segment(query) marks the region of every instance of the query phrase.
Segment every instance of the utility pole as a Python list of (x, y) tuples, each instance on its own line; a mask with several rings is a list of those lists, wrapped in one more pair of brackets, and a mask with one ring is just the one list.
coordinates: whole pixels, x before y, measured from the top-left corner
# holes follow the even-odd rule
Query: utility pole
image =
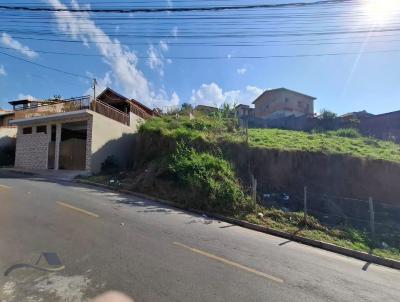
[(97, 111), (95, 110), (96, 105), (95, 100), (96, 102), (96, 88), (97, 82), (95, 78), (93, 80), (93, 101), (92, 103), (93, 111)]

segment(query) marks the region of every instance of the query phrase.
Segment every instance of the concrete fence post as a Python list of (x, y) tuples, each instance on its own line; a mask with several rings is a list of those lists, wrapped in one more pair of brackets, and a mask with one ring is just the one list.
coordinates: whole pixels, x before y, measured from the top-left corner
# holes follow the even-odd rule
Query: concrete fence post
[(256, 205), (257, 189), (257, 181), (252, 173), (251, 177), (252, 185), (252, 199), (254, 207)]
[(307, 210), (307, 186), (304, 186), (304, 222), (306, 226), (307, 224), (307, 217), (308, 213)]
[(372, 240), (375, 241), (375, 217), (373, 201), (372, 197), (369, 197), (369, 204), (370, 222), (370, 228), (371, 232)]

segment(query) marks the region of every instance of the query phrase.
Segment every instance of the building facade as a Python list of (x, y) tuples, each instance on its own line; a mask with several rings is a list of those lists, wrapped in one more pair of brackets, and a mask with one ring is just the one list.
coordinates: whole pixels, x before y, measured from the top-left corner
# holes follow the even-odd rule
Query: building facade
[(256, 118), (269, 119), (273, 119), (291, 116), (299, 117), (304, 115), (309, 116), (314, 116), (314, 101), (317, 98), (284, 88), (279, 88), (277, 89), (267, 90), (258, 97), (253, 103), (255, 105), (254, 114)]
[(123, 168), (132, 156), (135, 139), (133, 134), (137, 132), (138, 126), (151, 115), (129, 100), (108, 88), (93, 101), (88, 97), (75, 98), (33, 108), (20, 109), (15, 112), (16, 118), (11, 123), (17, 126), (17, 133), (15, 167), (26, 169), (57, 169), (86, 171), (96, 173), (101, 170), (101, 165), (109, 156), (113, 156)]

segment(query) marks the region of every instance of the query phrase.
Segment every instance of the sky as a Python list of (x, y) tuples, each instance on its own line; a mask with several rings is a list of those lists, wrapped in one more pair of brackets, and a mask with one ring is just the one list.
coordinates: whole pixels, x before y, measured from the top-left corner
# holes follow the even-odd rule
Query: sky
[[(363, 110), (376, 114), (400, 110), (400, 30), (398, 22), (400, 14), (400, 0), (355, 0), (346, 2), (296, 7), (276, 7), (225, 11), (136, 13), (119, 13), (19, 11), (0, 9), (0, 107), (9, 109), (8, 101), (25, 98), (46, 99), (58, 94), (64, 98), (92, 94), (92, 79), (96, 78), (98, 92), (108, 86), (128, 97), (136, 99), (151, 107), (158, 107), (165, 110), (183, 103), (221, 106), (224, 102), (249, 104), (266, 89), (284, 87), (316, 97), (315, 110), (328, 109), (340, 114)], [(11, 4), (34, 7), (83, 9), (90, 8), (116, 8), (160, 7), (165, 8), (198, 7), (251, 4), (271, 4), (299, 2), (286, 0), (267, 1), (257, 0), (204, 0), (200, 1), (182, 0), (115, 1), (51, 0), (28, 1), (16, 0)], [(10, 5), (10, 1), (0, 0), (0, 5)]]

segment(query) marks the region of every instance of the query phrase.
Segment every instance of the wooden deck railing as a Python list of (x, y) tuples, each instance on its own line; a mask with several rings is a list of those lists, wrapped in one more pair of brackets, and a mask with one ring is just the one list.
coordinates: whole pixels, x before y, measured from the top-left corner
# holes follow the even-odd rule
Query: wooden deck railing
[(121, 123), (129, 126), (130, 122), (129, 119), (129, 115), (105, 103), (98, 100), (94, 101), (93, 100), (91, 106), (91, 110), (92, 110), (100, 114), (112, 119)]
[(147, 119), (151, 118), (152, 116), (145, 111), (140, 108), (134, 104), (130, 102), (130, 111), (140, 117), (146, 120)]

